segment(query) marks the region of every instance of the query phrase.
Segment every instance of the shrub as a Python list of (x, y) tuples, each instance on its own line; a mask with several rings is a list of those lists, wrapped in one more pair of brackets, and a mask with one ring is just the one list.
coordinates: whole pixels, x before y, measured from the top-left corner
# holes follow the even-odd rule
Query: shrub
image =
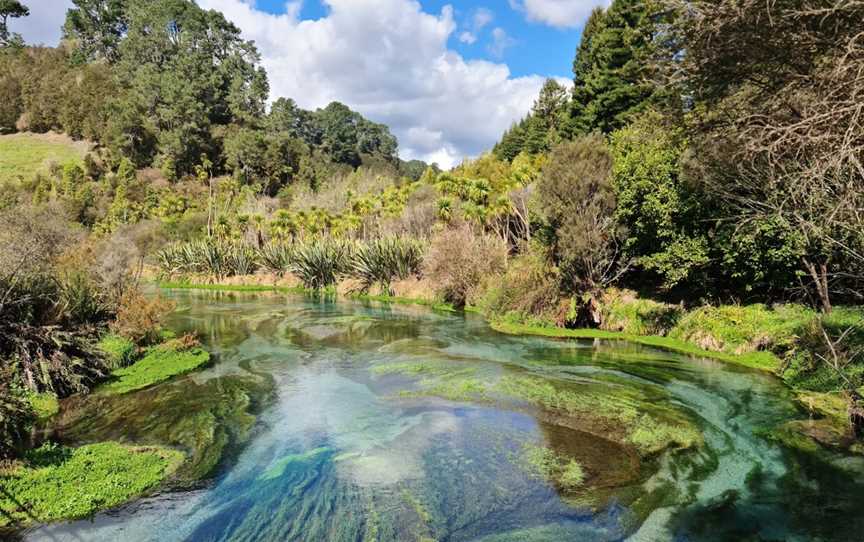
[(505, 268), (508, 252), (506, 242), (496, 237), (475, 234), (467, 224), (458, 227), (444, 230), (433, 238), (423, 266), (423, 274), (429, 278), (437, 292), (446, 301), (456, 306), (461, 307), (474, 300), (483, 276), (502, 272)]
[(422, 264), (424, 248), (421, 242), (414, 239), (402, 237), (390, 237), (371, 241), (359, 245), (355, 254), (351, 274), (362, 281), (361, 290), (367, 292), (373, 285), (378, 284), (384, 292), (390, 293), (390, 286), (393, 280), (406, 278), (418, 272)]
[(138, 350), (134, 342), (127, 338), (113, 333), (109, 333), (102, 337), (97, 345), (100, 351), (104, 353), (108, 367), (112, 370), (127, 366), (133, 363), (136, 357)]
[(13, 377), (9, 369), (0, 368), (0, 460), (12, 457), (26, 437), (28, 425), (34, 420), (34, 414), (31, 407), (24, 394), (12, 384)]
[(521, 320), (528, 319), (550, 320), (554, 318), (557, 309), (560, 305), (559, 276), (556, 268), (550, 265), (542, 255), (531, 252), (512, 259), (504, 275), (487, 277), (484, 286), (485, 290), (479, 304), (485, 313), (492, 318), (499, 317), (515, 316)]
[(113, 332), (138, 344), (151, 344), (159, 341), (163, 319), (175, 308), (173, 303), (160, 297), (149, 298), (144, 296), (139, 290), (133, 290), (126, 293), (120, 301), (116, 317), (110, 327)]
[(281, 276), (289, 272), (294, 253), (294, 248), (292, 244), (284, 242), (271, 242), (266, 244), (260, 249), (259, 256), (261, 265), (266, 269)]
[(318, 290), (335, 285), (337, 281), (351, 270), (353, 254), (355, 247), (350, 241), (342, 239), (336, 239), (328, 237), (301, 241), (296, 244), (290, 269), (303, 283), (308, 288)]

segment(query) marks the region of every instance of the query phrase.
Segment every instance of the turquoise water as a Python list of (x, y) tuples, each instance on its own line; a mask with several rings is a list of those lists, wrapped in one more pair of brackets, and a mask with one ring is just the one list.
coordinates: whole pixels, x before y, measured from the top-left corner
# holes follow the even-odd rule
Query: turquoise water
[[(864, 458), (823, 451), (806, 453), (786, 448), (770, 436), (782, 422), (803, 417), (786, 389), (772, 376), (626, 343), (565, 341), (505, 336), (492, 331), (480, 318), (435, 312), (424, 308), (324, 301), (299, 296), (170, 291), (178, 306), (170, 325), (177, 332), (195, 330), (217, 357), (213, 367), (130, 396), (67, 401), (53, 433), (69, 445), (106, 439), (178, 446), (191, 457), (171, 489), (88, 520), (40, 527), (26, 534), (28, 540), (78, 541), (341, 540), (537, 541), (554, 540), (864, 540)], [(578, 487), (568, 486), (530, 459), (538, 448), (580, 465), (585, 478)], [(661, 420), (669, 435), (699, 435), (695, 442), (679, 436), (677, 445), (648, 447), (633, 430)], [(561, 393), (548, 401), (512, 391), (528, 384)]]

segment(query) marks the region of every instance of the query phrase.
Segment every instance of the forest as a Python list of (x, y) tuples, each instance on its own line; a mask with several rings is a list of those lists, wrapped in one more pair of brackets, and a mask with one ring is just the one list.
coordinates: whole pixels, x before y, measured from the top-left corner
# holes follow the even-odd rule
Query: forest
[[(773, 372), (817, 415), (833, 419), (839, 433), (860, 437), (864, 428), (864, 36), (864, 2), (857, 0), (736, 1), (618, 0), (591, 13), (574, 58), (572, 87), (549, 78), (526, 117), (511, 126), (492, 149), (445, 172), (434, 164), (399, 159), (398, 142), (389, 129), (336, 102), (315, 111), (303, 110), (289, 97), (272, 97), (258, 50), (220, 12), (204, 10), (191, 0), (72, 0), (59, 48), (30, 46), (7, 28), (8, 19), (28, 16), (26, 1), (0, 0), (0, 355), (0, 457), (11, 464), (30, 453), (33, 424), (56, 411), (57, 400), (102, 390), (136, 389), (194, 369), (208, 359), (195, 336), (174, 337), (162, 327), (173, 303), (145, 292), (153, 284), (208, 289), (288, 289), (321, 295), (408, 302), (479, 313), (501, 332), (569, 337), (624, 338)], [(80, 151), (61, 161), (8, 166), (47, 139)]]

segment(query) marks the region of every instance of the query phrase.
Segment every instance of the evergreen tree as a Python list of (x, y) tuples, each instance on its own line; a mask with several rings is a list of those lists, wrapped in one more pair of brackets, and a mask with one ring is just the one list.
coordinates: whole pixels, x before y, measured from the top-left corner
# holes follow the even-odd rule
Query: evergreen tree
[(75, 47), (75, 58), (80, 61), (91, 61), (97, 59), (105, 59), (112, 63), (119, 60), (119, 45), (128, 28), (128, 23), (126, 11), (128, 0), (73, 0), (74, 8), (68, 10), (63, 30), (64, 38), (70, 42)]
[(597, 130), (608, 134), (623, 126), (636, 114), (645, 108), (655, 91), (654, 86), (645, 80), (649, 57), (651, 53), (656, 17), (649, 4), (641, 0), (614, 0), (611, 6), (604, 12), (598, 9), (593, 12), (586, 26), (574, 64), (574, 80), (573, 103), (569, 131), (575, 135)]

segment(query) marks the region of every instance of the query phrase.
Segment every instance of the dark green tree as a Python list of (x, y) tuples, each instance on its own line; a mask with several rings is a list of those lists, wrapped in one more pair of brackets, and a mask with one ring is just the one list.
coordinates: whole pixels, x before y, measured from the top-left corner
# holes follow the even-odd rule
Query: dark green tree
[(640, 0), (615, 0), (606, 11), (598, 9), (593, 12), (586, 26), (574, 63), (574, 79), (573, 104), (568, 131), (573, 135), (589, 133), (595, 129), (607, 134), (623, 126), (636, 114), (646, 107), (656, 90), (654, 85), (646, 80), (653, 50), (653, 41), (658, 17), (651, 3)]
[(74, 57), (80, 61), (90, 61), (98, 59), (105, 59), (112, 63), (119, 60), (119, 45), (128, 28), (127, 10), (128, 0), (72, 0), (75, 7), (68, 10), (63, 30), (64, 39), (68, 40), (74, 46)]

